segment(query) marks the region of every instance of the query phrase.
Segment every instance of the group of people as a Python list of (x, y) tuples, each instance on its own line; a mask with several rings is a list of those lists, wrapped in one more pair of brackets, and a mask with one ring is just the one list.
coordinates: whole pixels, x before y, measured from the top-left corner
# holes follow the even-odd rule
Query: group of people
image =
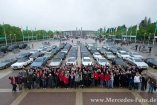
[(115, 65), (111, 66), (107, 65), (103, 66), (104, 65), (90, 65), (86, 66), (82, 65), (81, 66), (73, 65), (66, 65), (59, 67), (53, 68), (47, 65), (46, 67), (39, 68), (35, 68), (31, 69), (31, 68), (26, 69), (26, 68), (21, 72), (18, 73), (18, 76), (9, 76), (9, 78), (13, 87), (12, 91), (16, 91), (17, 84), (19, 86), (19, 90), (22, 90), (22, 88), (26, 89), (37, 88), (37, 89), (41, 88), (45, 89), (49, 87), (50, 88), (74, 88), (95, 87), (101, 87), (112, 88), (116, 87), (127, 88), (131, 90), (133, 88), (138, 90), (141, 85), (141, 90), (144, 91), (147, 89), (147, 83), (151, 84), (150, 85), (149, 88), (149, 92), (153, 93), (153, 91), (156, 86), (156, 79), (152, 76), (148, 76), (146, 72), (142, 72), (144, 71), (140, 68), (141, 67), (137, 68), (134, 66), (121, 66)]

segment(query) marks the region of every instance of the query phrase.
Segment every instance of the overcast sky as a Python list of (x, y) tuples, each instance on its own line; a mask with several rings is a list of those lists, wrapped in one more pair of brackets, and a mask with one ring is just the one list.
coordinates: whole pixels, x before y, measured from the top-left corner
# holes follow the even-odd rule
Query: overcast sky
[(2, 23), (9, 24), (20, 27), (22, 26), (25, 30), (27, 25), (29, 30), (33, 29), (34, 30), (36, 26), (37, 30), (41, 29), (48, 30), (53, 30), (51, 31), (57, 30), (61, 31), (68, 30), (75, 30), (77, 26), (79, 30), (81, 26), (84, 30), (98, 30), (98, 28), (103, 27), (101, 28), (107, 27), (105, 28), (116, 27), (125, 24), (128, 28), (132, 25), (138, 24), (146, 16), (151, 18), (152, 22), (155, 22), (157, 19), (157, 0), (0, 0), (0, 24), (4, 24)]

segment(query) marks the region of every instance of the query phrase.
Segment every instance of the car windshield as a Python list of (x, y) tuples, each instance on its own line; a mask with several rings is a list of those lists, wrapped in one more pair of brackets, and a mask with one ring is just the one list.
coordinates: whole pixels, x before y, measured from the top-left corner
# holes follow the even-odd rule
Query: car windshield
[(36, 59), (35, 62), (42, 62), (42, 59)]
[(144, 62), (140, 59), (134, 59), (136, 63), (137, 62)]
[(99, 53), (95, 53), (94, 55), (101, 55)]
[(10, 60), (3, 60), (0, 62), (5, 63), (10, 62)]
[(24, 53), (20, 54), (20, 56), (25, 56), (26, 54), (27, 53)]
[(151, 59), (151, 61), (156, 62), (157, 62), (157, 59)]
[(82, 61), (87, 62), (91, 62), (91, 60), (89, 59), (85, 59)]
[(53, 59), (53, 62), (59, 62), (61, 60), (59, 59)]
[(22, 62), (26, 61), (26, 59), (20, 59), (16, 62)]
[(68, 62), (75, 62), (76, 59), (68, 59)]
[(137, 53), (131, 53), (134, 55), (140, 55)]
[(124, 52), (122, 52), (121, 55), (128, 55), (128, 53)]
[(107, 60), (105, 59), (100, 59), (100, 62), (107, 62)]

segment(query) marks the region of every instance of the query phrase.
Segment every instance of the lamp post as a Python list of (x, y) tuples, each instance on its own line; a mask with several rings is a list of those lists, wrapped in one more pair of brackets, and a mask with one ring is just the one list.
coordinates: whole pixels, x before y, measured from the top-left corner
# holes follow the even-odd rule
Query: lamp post
[(10, 35), (10, 38), (11, 46), (12, 44), (11, 33)]
[(14, 34), (15, 38), (15, 44), (16, 42), (16, 34)]

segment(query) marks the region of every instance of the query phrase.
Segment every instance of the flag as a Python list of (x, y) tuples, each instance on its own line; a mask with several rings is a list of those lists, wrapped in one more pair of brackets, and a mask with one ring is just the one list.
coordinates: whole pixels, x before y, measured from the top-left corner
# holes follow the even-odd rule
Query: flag
[(5, 35), (5, 25), (3, 21), (4, 33)]
[(139, 24), (137, 24), (137, 30), (139, 30)]
[(26, 26), (26, 29), (28, 33), (28, 26)]
[(157, 21), (156, 23), (156, 31), (157, 29)]

